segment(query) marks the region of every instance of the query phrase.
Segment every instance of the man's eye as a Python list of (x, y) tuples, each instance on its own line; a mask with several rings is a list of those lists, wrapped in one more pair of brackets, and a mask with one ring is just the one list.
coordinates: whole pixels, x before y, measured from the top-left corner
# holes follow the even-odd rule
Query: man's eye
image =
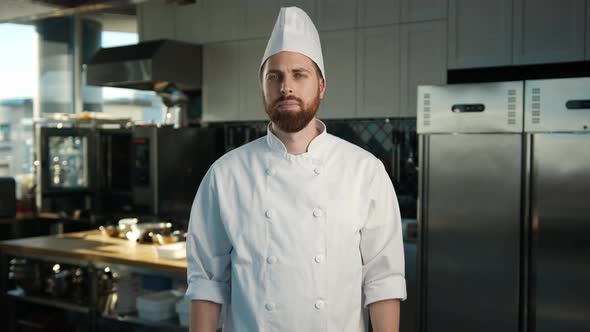
[(278, 75), (274, 74), (270, 74), (272, 75), (268, 75), (267, 78), (268, 81), (274, 81), (278, 80)]
[(296, 73), (295, 76), (297, 78), (303, 78), (308, 77), (303, 73)]

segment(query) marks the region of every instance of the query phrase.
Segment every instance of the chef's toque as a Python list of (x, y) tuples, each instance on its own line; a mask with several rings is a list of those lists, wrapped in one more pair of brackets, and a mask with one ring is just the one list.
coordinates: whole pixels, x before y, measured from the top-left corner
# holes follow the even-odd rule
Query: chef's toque
[(283, 51), (288, 51), (300, 53), (311, 59), (318, 67), (325, 81), (326, 78), (319, 36), (314, 24), (306, 13), (298, 7), (282, 7), (280, 11), (260, 65), (260, 70), (267, 59), (273, 55)]

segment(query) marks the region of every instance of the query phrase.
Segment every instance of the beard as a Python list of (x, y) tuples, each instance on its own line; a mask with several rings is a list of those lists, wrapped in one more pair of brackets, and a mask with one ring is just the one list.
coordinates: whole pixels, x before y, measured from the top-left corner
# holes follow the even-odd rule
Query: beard
[[(320, 102), (319, 92), (307, 105), (301, 99), (294, 96), (284, 97), (286, 96), (281, 97), (269, 104), (264, 101), (265, 110), (273, 124), (275, 125), (284, 132), (291, 133), (299, 132), (308, 125), (317, 113)], [(278, 107), (279, 103), (288, 100), (293, 100), (298, 102), (300, 109), (295, 111), (293, 110), (279, 110)]]

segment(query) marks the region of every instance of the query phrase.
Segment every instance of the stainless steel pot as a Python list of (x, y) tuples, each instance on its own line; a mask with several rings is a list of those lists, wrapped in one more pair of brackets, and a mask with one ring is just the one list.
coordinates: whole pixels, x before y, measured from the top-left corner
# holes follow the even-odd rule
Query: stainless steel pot
[(170, 232), (172, 227), (172, 223), (168, 222), (156, 222), (154, 223), (139, 223), (131, 226), (131, 230), (126, 233), (126, 238), (130, 240), (144, 243), (148, 243), (152, 242), (152, 238), (149, 236), (150, 232), (158, 233), (165, 232)]

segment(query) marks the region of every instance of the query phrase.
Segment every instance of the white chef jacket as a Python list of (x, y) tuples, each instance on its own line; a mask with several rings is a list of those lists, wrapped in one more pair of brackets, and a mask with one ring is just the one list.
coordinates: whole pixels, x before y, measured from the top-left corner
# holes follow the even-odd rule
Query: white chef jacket
[(315, 120), (321, 134), (312, 140), (306, 153), (294, 155), (288, 153), (283, 143), (269, 129), (266, 136), (231, 151), (215, 162), (202, 181), (192, 207), (187, 241), (188, 275), (187, 297), (192, 300), (206, 300), (223, 304), (226, 310), (224, 332), (287, 331), (327, 331), (342, 332), (366, 330), (366, 305), (382, 299), (406, 299), (403, 249), (399, 208), (392, 184), (381, 162), (365, 150), (327, 133), (323, 122)]

